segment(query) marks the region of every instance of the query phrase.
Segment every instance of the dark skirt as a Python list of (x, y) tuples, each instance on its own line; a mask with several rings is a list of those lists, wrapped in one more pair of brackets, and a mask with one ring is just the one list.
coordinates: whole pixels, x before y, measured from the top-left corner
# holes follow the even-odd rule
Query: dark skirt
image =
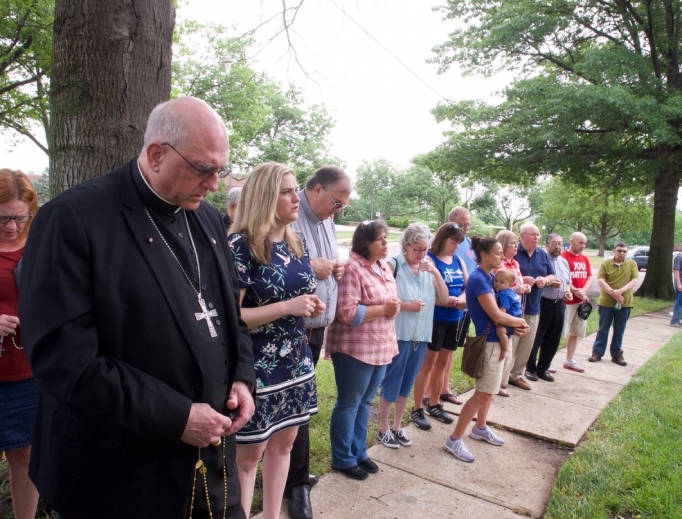
[(39, 390), (37, 384), (32, 377), (24, 380), (7, 382), (0, 380), (0, 452), (10, 451), (31, 445)]

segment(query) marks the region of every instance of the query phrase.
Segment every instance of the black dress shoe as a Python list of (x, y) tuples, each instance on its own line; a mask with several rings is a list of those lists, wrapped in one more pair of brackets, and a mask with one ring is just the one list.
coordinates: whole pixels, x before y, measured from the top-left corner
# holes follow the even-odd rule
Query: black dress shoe
[(554, 382), (554, 377), (547, 371), (543, 372), (538, 372), (537, 374), (538, 378), (539, 378), (548, 382)]
[(305, 484), (291, 488), (291, 496), (288, 502), (288, 512), (291, 519), (313, 519), (313, 514), (310, 499), (310, 486)]
[(358, 465), (367, 472), (373, 474), (379, 472), (379, 467), (374, 461), (369, 458), (367, 458), (367, 459), (359, 463)]
[(357, 465), (351, 467), (345, 468), (335, 468), (336, 471), (341, 472), (354, 479), (359, 480), (365, 480), (368, 476), (368, 472), (364, 469)]
[(311, 474), (309, 474), (309, 484), (311, 488), (315, 486), (319, 481), (319, 477), (315, 475)]

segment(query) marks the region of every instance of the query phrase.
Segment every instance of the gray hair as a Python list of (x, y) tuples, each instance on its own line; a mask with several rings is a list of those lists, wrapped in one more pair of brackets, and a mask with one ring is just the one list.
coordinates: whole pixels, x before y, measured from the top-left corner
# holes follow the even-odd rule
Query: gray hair
[(530, 222), (527, 222), (521, 225), (519, 230), (520, 234), (522, 234), (528, 230), (530, 228), (538, 229), (536, 225), (534, 223)]
[(464, 207), (460, 206), (456, 206), (450, 211), (448, 219), (449, 222), (457, 222), (459, 216), (464, 215), (470, 215), (470, 211)]
[(417, 242), (424, 241), (429, 242), (431, 238), (431, 233), (429, 227), (422, 223), (411, 223), (405, 230), (399, 241), (403, 253), (406, 252), (406, 245), (412, 245)]
[(561, 236), (557, 233), (552, 233), (548, 234), (545, 240), (545, 244), (549, 244), (552, 239), (559, 236), (559, 237)]
[(187, 134), (185, 122), (175, 109), (169, 100), (157, 105), (149, 115), (145, 132), (143, 150), (152, 142), (168, 142), (172, 144), (176, 144), (185, 139)]
[(317, 184), (321, 184), (325, 189), (329, 189), (333, 185), (340, 181), (345, 180), (349, 178), (345, 171), (341, 168), (337, 166), (332, 166), (328, 165), (320, 168), (310, 177), (306, 184), (306, 189), (311, 192)]
[(628, 244), (623, 241), (617, 241), (614, 245), (614, 250), (619, 247), (628, 249)]
[(229, 190), (227, 197), (226, 204), (226, 208), (228, 208), (232, 205), (237, 205), (238, 202), (241, 195), (242, 187), (234, 187)]

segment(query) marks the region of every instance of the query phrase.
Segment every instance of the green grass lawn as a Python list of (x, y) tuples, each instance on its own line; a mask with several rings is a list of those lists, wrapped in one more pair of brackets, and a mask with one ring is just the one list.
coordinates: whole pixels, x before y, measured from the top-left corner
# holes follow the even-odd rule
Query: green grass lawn
[(551, 519), (588, 518), (592, 519), (631, 518), (682, 518), (682, 404), (680, 398), (682, 387), (682, 334), (678, 334), (645, 365), (604, 411), (588, 433), (585, 440), (571, 457), (565, 461), (555, 484), (545, 517)]

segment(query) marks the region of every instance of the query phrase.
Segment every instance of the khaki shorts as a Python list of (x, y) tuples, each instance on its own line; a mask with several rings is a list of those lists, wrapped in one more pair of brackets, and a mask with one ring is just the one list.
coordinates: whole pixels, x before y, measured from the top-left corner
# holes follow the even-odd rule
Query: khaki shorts
[(484, 357), (484, 361), (483, 376), (475, 381), (475, 389), (480, 392), (495, 395), (499, 390), (503, 372), (504, 360), (500, 361), (499, 359), (501, 347), (499, 342), (486, 342)]
[(586, 334), (586, 327), (587, 321), (582, 319), (578, 315), (578, 309), (581, 304), (572, 304), (570, 305), (566, 304), (564, 324), (562, 332), (562, 336), (565, 337), (568, 335), (580, 338), (584, 338)]

